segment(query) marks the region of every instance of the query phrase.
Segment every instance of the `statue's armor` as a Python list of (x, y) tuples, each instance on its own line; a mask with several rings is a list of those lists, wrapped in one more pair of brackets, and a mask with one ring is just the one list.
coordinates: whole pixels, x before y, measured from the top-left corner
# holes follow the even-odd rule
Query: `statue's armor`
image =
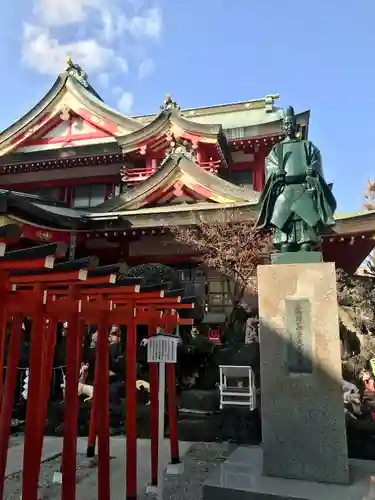
[[(275, 202), (272, 218), (270, 222), (277, 228), (275, 236), (275, 243), (288, 243), (295, 244), (310, 243), (314, 244), (318, 242), (315, 231), (311, 229), (320, 221), (312, 198), (308, 193), (305, 181), (308, 166), (306, 156), (305, 145), (310, 145), (310, 141), (292, 140), (288, 140), (275, 147), (282, 147), (281, 157), (284, 162), (285, 178), (286, 184)], [(274, 164), (271, 153), (269, 157), (271, 161), (266, 161), (267, 176), (281, 167)], [(314, 170), (322, 174), (322, 167), (320, 162), (313, 166)]]
[(282, 252), (304, 250), (309, 251), (316, 247), (319, 242), (322, 228), (334, 226), (334, 212), (336, 208), (336, 201), (324, 178), (320, 153), (313, 143), (296, 137), (296, 121), (293, 107), (288, 107), (284, 114), (283, 127), (287, 137), (280, 143), (274, 146), (267, 157), (265, 163), (266, 175), (267, 179), (259, 201), (260, 206), (256, 229), (262, 231), (275, 228), (274, 245)]

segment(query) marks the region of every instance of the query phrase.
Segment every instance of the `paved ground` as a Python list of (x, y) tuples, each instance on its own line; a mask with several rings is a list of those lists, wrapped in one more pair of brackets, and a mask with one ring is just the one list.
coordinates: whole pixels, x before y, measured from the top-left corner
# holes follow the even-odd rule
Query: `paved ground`
[[(11, 437), (8, 450), (7, 464), (6, 471), (6, 476), (12, 476), (18, 473), (22, 470), (23, 460), (23, 448), (24, 438), (23, 434), (12, 435)], [(57, 456), (61, 453), (62, 445), (62, 438), (53, 438), (45, 437), (44, 442), (42, 460), (50, 460)]]
[[(125, 473), (126, 461), (125, 456), (126, 438), (122, 437), (111, 438), (111, 457), (115, 457), (111, 461), (111, 500), (123, 500), (125, 497)], [(138, 442), (138, 492), (142, 493), (150, 481), (150, 440), (139, 439)], [(92, 500), (97, 498), (97, 479), (96, 472), (83, 478), (77, 485), (77, 498), (80, 500)], [(161, 457), (164, 467), (166, 467), (170, 460), (169, 449), (169, 441), (165, 439)], [(192, 444), (190, 443), (183, 443), (179, 443), (182, 458)], [(58, 500), (59, 496), (50, 498)]]
[[(180, 442), (181, 457), (184, 463), (184, 473), (179, 476), (165, 476), (163, 492), (163, 500), (201, 500), (202, 486), (209, 474), (229, 456), (236, 446), (228, 443), (192, 443)], [(43, 457), (44, 462), (41, 467), (40, 482), (40, 497), (46, 500), (59, 500), (61, 492), (60, 486), (52, 481), (54, 473), (59, 471), (61, 458), (62, 438), (46, 437), (44, 442)], [(86, 450), (86, 438), (78, 439), (77, 472), (77, 499), (82, 500), (97, 500), (97, 466), (96, 459), (87, 459), (85, 454)], [(4, 496), (5, 500), (19, 500), (21, 493), (21, 475), (23, 455), (23, 436), (14, 436), (11, 441), (8, 453), (7, 474)], [(125, 461), (126, 437), (111, 437), (111, 500), (123, 500), (125, 496)], [(150, 480), (150, 440), (138, 439), (138, 493), (141, 500), (153, 500), (153, 496), (144, 492)], [(165, 468), (169, 461), (169, 441), (165, 440), (162, 452), (162, 462)]]
[[(202, 485), (208, 477), (235, 449), (236, 445), (225, 443), (197, 443), (192, 445), (186, 453), (183, 459), (184, 465), (184, 473), (179, 476), (165, 476), (163, 491), (163, 500), (202, 500)], [(144, 493), (140, 495), (140, 500), (155, 500), (156, 497)]]
[[(44, 442), (43, 457), (44, 462), (41, 467), (40, 482), (40, 495), (43, 499), (58, 500), (60, 496), (60, 486), (52, 483), (53, 473), (59, 471), (60, 465), (60, 455), (62, 447), (62, 438), (46, 437)], [(94, 500), (97, 496), (97, 472), (96, 461), (89, 460), (85, 457), (86, 445), (86, 438), (78, 439), (77, 474), (77, 499), (82, 500)], [(125, 496), (125, 473), (126, 461), (125, 457), (126, 437), (112, 437), (111, 442), (111, 500), (123, 500)], [(4, 497), (8, 500), (19, 500), (23, 454), (23, 438), (17, 438), (8, 451), (7, 474)], [(138, 490), (141, 495), (150, 481), (150, 440), (138, 439)], [(165, 440), (161, 457), (162, 462), (165, 468), (169, 461), (169, 441)], [(192, 443), (180, 443), (181, 456), (182, 458)]]

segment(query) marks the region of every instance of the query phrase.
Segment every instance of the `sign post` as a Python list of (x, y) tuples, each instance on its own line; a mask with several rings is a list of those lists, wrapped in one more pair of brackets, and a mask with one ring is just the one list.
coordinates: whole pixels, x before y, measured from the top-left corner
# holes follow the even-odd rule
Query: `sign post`
[(164, 470), (161, 459), (161, 455), (164, 438), (165, 403), (165, 367), (166, 363), (177, 363), (177, 348), (179, 341), (179, 337), (172, 335), (162, 333), (158, 333), (148, 338), (147, 349), (147, 359), (148, 363), (157, 363), (159, 367), (158, 409), (158, 470), (157, 493), (159, 499), (162, 499), (162, 491)]

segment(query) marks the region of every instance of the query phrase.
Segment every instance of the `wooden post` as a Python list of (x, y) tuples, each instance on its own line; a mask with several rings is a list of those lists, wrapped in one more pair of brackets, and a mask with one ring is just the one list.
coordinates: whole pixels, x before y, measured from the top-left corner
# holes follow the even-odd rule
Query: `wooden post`
[(126, 500), (136, 500), (137, 496), (137, 427), (136, 416), (137, 406), (136, 383), (136, 311), (133, 307), (133, 316), (127, 325), (126, 346)]
[(171, 464), (176, 464), (180, 463), (179, 449), (178, 432), (177, 409), (176, 381), (175, 376), (175, 366), (171, 363), (167, 363), (167, 387), (168, 409), (169, 422), (170, 440), (170, 444)]
[(32, 320), (31, 337), (30, 358), (29, 367), (30, 365), (26, 419), (26, 423), (24, 447), (22, 487), (22, 500), (37, 500), (38, 490), (38, 482), (40, 467), (40, 462), (34, 460), (33, 456), (34, 450), (41, 438), (37, 431), (40, 418), (40, 405), (43, 343), (45, 321), (43, 299), (43, 290), (40, 284), (35, 284), (32, 299), (36, 302)]
[(97, 357), (98, 353), (97, 342), (96, 345), (96, 355), (95, 353), (96, 358), (95, 362), (94, 379), (94, 384), (93, 382), (94, 389), (93, 398), (91, 402), (89, 429), (87, 449), (86, 456), (91, 458), (95, 456), (95, 451), (97, 430), (96, 415), (97, 401), (97, 397), (95, 388), (97, 387), (98, 383), (98, 361)]
[(40, 396), (40, 403), (39, 401), (40, 408), (38, 426), (35, 432), (39, 435), (39, 440), (33, 451), (33, 459), (36, 461), (41, 462), (43, 446), (45, 424), (48, 406), (48, 402), (50, 397), (50, 391), (52, 376), (52, 369), (55, 343), (56, 339), (56, 331), (57, 321), (53, 318), (46, 327), (46, 332), (43, 357)]
[(5, 349), (7, 332), (7, 322), (6, 299), (6, 283), (7, 278), (6, 273), (0, 270), (0, 301), (1, 305), (0, 310), (0, 406), (1, 404), (1, 397), (3, 390), (4, 366)]
[(104, 313), (98, 326), (98, 335), (96, 361), (98, 368), (97, 384), (94, 388), (94, 394), (97, 393), (95, 403), (96, 410), (94, 410), (95, 419), (97, 424), (98, 440), (98, 498), (101, 500), (110, 500), (110, 469), (109, 462), (110, 458), (109, 451), (109, 360), (108, 345), (107, 322), (106, 315)]
[(75, 500), (76, 494), (76, 465), (77, 443), (78, 389), (78, 378), (79, 372), (78, 361), (78, 357), (80, 350), (80, 321), (78, 315), (78, 303), (77, 306), (77, 313), (69, 315), (66, 348), (66, 381), (65, 394), (64, 417), (64, 433), (62, 463), (62, 491), (61, 496), (62, 500)]
[(3, 499), (5, 476), (10, 429), (16, 384), (17, 376), (17, 368), (19, 357), (22, 334), (22, 317), (20, 315), (13, 319), (7, 362), (7, 372), (4, 389), (2, 406), (0, 416), (0, 498)]
[[(159, 373), (158, 396), (158, 449), (160, 455), (163, 446), (165, 434), (165, 368), (166, 362), (159, 362)], [(157, 482), (159, 494), (160, 498), (162, 498), (163, 484), (163, 477), (164, 471), (162, 463), (158, 459), (158, 478)]]
[(69, 260), (73, 261), (75, 259), (76, 247), (76, 239), (77, 235), (75, 230), (72, 230), (70, 236), (69, 255)]
[[(170, 442), (171, 465), (175, 465), (180, 463), (178, 433), (177, 410), (176, 378), (175, 377), (175, 364), (168, 363), (166, 368), (167, 372), (167, 384), (168, 416), (169, 420)], [(176, 327), (176, 334), (179, 334), (179, 325), (177, 325), (178, 319), (177, 311), (172, 309), (167, 313), (166, 331), (171, 334), (175, 325)]]
[[(156, 363), (149, 363), (150, 391), (150, 426), (151, 448), (151, 486), (157, 486), (158, 474), (158, 368)], [(156, 323), (151, 320), (148, 330), (148, 338), (156, 333)]]

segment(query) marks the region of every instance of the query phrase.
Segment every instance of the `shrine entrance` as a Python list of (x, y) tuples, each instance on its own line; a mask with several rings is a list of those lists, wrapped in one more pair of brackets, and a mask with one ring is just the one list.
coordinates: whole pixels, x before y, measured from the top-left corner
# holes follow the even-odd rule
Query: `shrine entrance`
[[(6, 465), (19, 355), (22, 336), (22, 323), (25, 316), (31, 319), (31, 337), (28, 391), (22, 479), (22, 500), (37, 500), (44, 432), (51, 381), (57, 322), (68, 321), (69, 327), (66, 343), (66, 368), (64, 430), (61, 470), (61, 499), (72, 500), (76, 497), (76, 466), (77, 444), (78, 381), (85, 325), (98, 325), (93, 397), (91, 408), (87, 455), (93, 457), (98, 452), (98, 499), (110, 500), (109, 407), (109, 376), (101, 376), (109, 373), (108, 344), (108, 326), (115, 323), (126, 326), (126, 451), (126, 499), (137, 499), (137, 452), (136, 355), (137, 345), (136, 330), (138, 324), (147, 325), (149, 336), (161, 329), (167, 334), (171, 334), (175, 325), (192, 324), (193, 319), (179, 317), (179, 310), (194, 308), (194, 297), (183, 298), (181, 289), (171, 290), (168, 282), (155, 285), (142, 285), (142, 277), (126, 277), (118, 280), (119, 265), (100, 266), (94, 257), (62, 262), (67, 250), (65, 245), (50, 244), (33, 248), (5, 253), (0, 258), (0, 392), (1, 396), (0, 421), (0, 498), (3, 498)], [(158, 486), (158, 369), (156, 363), (149, 363), (150, 389), (151, 485)], [(166, 364), (171, 463), (180, 463), (177, 422), (175, 371), (174, 364)], [(8, 324), (10, 328), (6, 376), (3, 380), (3, 368)], [(13, 230), (1, 228), (0, 239), (5, 245), (8, 239), (15, 236)]]

